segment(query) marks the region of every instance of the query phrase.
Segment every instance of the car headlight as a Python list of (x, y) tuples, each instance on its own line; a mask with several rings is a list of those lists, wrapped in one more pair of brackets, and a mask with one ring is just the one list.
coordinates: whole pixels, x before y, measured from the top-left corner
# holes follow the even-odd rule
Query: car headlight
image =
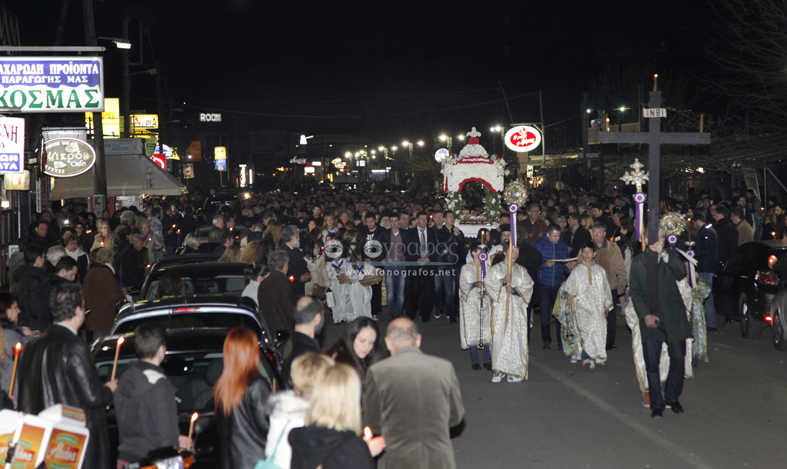
[(178, 456), (156, 461), (155, 465), (157, 469), (185, 469), (184, 461), (182, 456), (178, 455)]

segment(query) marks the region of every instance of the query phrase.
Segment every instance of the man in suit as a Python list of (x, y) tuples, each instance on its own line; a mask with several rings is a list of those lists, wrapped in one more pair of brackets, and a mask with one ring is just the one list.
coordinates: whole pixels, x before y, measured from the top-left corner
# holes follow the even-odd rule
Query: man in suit
[(738, 231), (738, 247), (748, 242), (753, 241), (754, 235), (754, 231), (751, 224), (745, 219), (744, 210), (741, 208), (736, 208), (731, 211), (730, 220)]
[(582, 226), (581, 227), (582, 217), (578, 212), (574, 212), (569, 215), (568, 222), (568, 229), (563, 234), (562, 240), (569, 248), (569, 256), (574, 258), (578, 256), (582, 247), (592, 240), (592, 237), (588, 229)]
[(267, 262), (270, 273), (261, 283), (258, 289), (258, 305), (266, 305), (261, 311), (266, 323), (273, 334), (280, 329), (293, 331), (294, 323), (292, 315), (295, 306), (296, 298), (290, 280), (287, 275), (289, 271), (289, 259), (287, 253), (281, 250), (276, 250), (269, 255)]
[(400, 468), (417, 469), (455, 469), (454, 452), (450, 439), (449, 429), (460, 424), (463, 419), (464, 411), (459, 384), (452, 364), (446, 360), (424, 354), (420, 349), (421, 337), (414, 323), (409, 318), (396, 318), (389, 324), (385, 341), (392, 357), (375, 364), (368, 369), (365, 379), (365, 397), (363, 405), (363, 421), (376, 434), (381, 434), (386, 440), (386, 450), (381, 456), (378, 463), (378, 469)]
[(90, 434), (83, 467), (88, 468), (107, 469), (109, 465), (109, 439), (106, 420), (106, 407), (113, 402), (113, 393), (117, 387), (117, 380), (110, 381), (102, 385), (87, 345), (77, 334), (86, 316), (81, 288), (78, 284), (64, 283), (54, 288), (48, 300), (54, 323), (40, 336), (31, 341), (22, 353), (20, 360), (19, 403), (19, 411), (29, 414), (36, 414), (56, 404), (61, 404), (82, 409), (86, 416), (86, 425)]
[(294, 290), (296, 297), (304, 296), (305, 292), (305, 285), (311, 278), (309, 270), (300, 248), (300, 234), (296, 225), (287, 225), (282, 230), (281, 245), (278, 247), (287, 254), (289, 263), (288, 274), (294, 278), (291, 286)]
[(409, 317), (414, 320), (418, 313), (424, 323), (431, 321), (432, 310), (434, 305), (435, 273), (434, 265), (437, 261), (437, 245), (436, 230), (427, 227), (428, 218), (425, 212), (417, 212), (417, 220), (416, 227), (406, 231), (405, 252), (405, 257), (409, 264), (407, 275), (409, 284), (405, 296), (405, 308)]

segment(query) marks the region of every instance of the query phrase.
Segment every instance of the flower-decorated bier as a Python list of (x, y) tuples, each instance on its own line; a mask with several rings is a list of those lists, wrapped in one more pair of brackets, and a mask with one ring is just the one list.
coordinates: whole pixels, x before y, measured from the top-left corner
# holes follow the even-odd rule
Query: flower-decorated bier
[(42, 411), (38, 416), (24, 414), (9, 410), (0, 410), (0, 461), (4, 461), (9, 451), (10, 445), (14, 447), (11, 465), (14, 469), (35, 469), (43, 462), (48, 469), (81, 469), (89, 437), (89, 431), (85, 425), (85, 415), (82, 410), (58, 404)]
[[(498, 219), (502, 206), (502, 199), (501, 192), (504, 186), (504, 176), (508, 174), (504, 160), (488, 153), (480, 143), (479, 138), (482, 134), (473, 127), (471, 131), (467, 133), (469, 143), (457, 154), (452, 154), (442, 162), (441, 172), (444, 177), (443, 188), (446, 193), (445, 209), (454, 211), (457, 220), (456, 224), (466, 237), (476, 237), (481, 229), (493, 229), (498, 227)], [(476, 182), (482, 185), (485, 191), (485, 196), (483, 200), (483, 215), (473, 216), (463, 211), (466, 207), (461, 192), (464, 185), (469, 182)]]

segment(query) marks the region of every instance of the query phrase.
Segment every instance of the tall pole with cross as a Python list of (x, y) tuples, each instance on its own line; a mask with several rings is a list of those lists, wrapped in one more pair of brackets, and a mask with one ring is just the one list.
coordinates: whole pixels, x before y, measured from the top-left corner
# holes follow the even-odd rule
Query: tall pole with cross
[[(649, 203), (647, 239), (651, 244), (658, 240), (660, 192), (660, 145), (665, 144), (682, 144), (687, 145), (710, 144), (710, 135), (706, 133), (691, 133), (683, 132), (661, 133), (661, 119), (666, 117), (666, 109), (661, 108), (661, 92), (658, 91), (657, 84), (658, 75), (654, 75), (654, 84), (653, 91), (649, 93), (649, 101), (648, 108), (643, 109), (644, 117), (648, 119), (648, 132), (600, 132), (599, 137), (600, 143), (631, 144), (647, 144), (649, 151), (648, 171), (649, 179), (647, 199)], [(654, 258), (646, 264), (648, 275), (648, 305), (652, 314), (658, 315), (658, 259)]]

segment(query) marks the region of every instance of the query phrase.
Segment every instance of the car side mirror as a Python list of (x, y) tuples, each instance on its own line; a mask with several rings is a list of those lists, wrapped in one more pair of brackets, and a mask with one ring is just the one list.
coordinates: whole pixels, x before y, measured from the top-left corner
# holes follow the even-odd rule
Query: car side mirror
[(280, 329), (276, 331), (276, 336), (274, 341), (277, 349), (281, 349), (288, 341), (290, 336), (290, 332), (284, 329)]

